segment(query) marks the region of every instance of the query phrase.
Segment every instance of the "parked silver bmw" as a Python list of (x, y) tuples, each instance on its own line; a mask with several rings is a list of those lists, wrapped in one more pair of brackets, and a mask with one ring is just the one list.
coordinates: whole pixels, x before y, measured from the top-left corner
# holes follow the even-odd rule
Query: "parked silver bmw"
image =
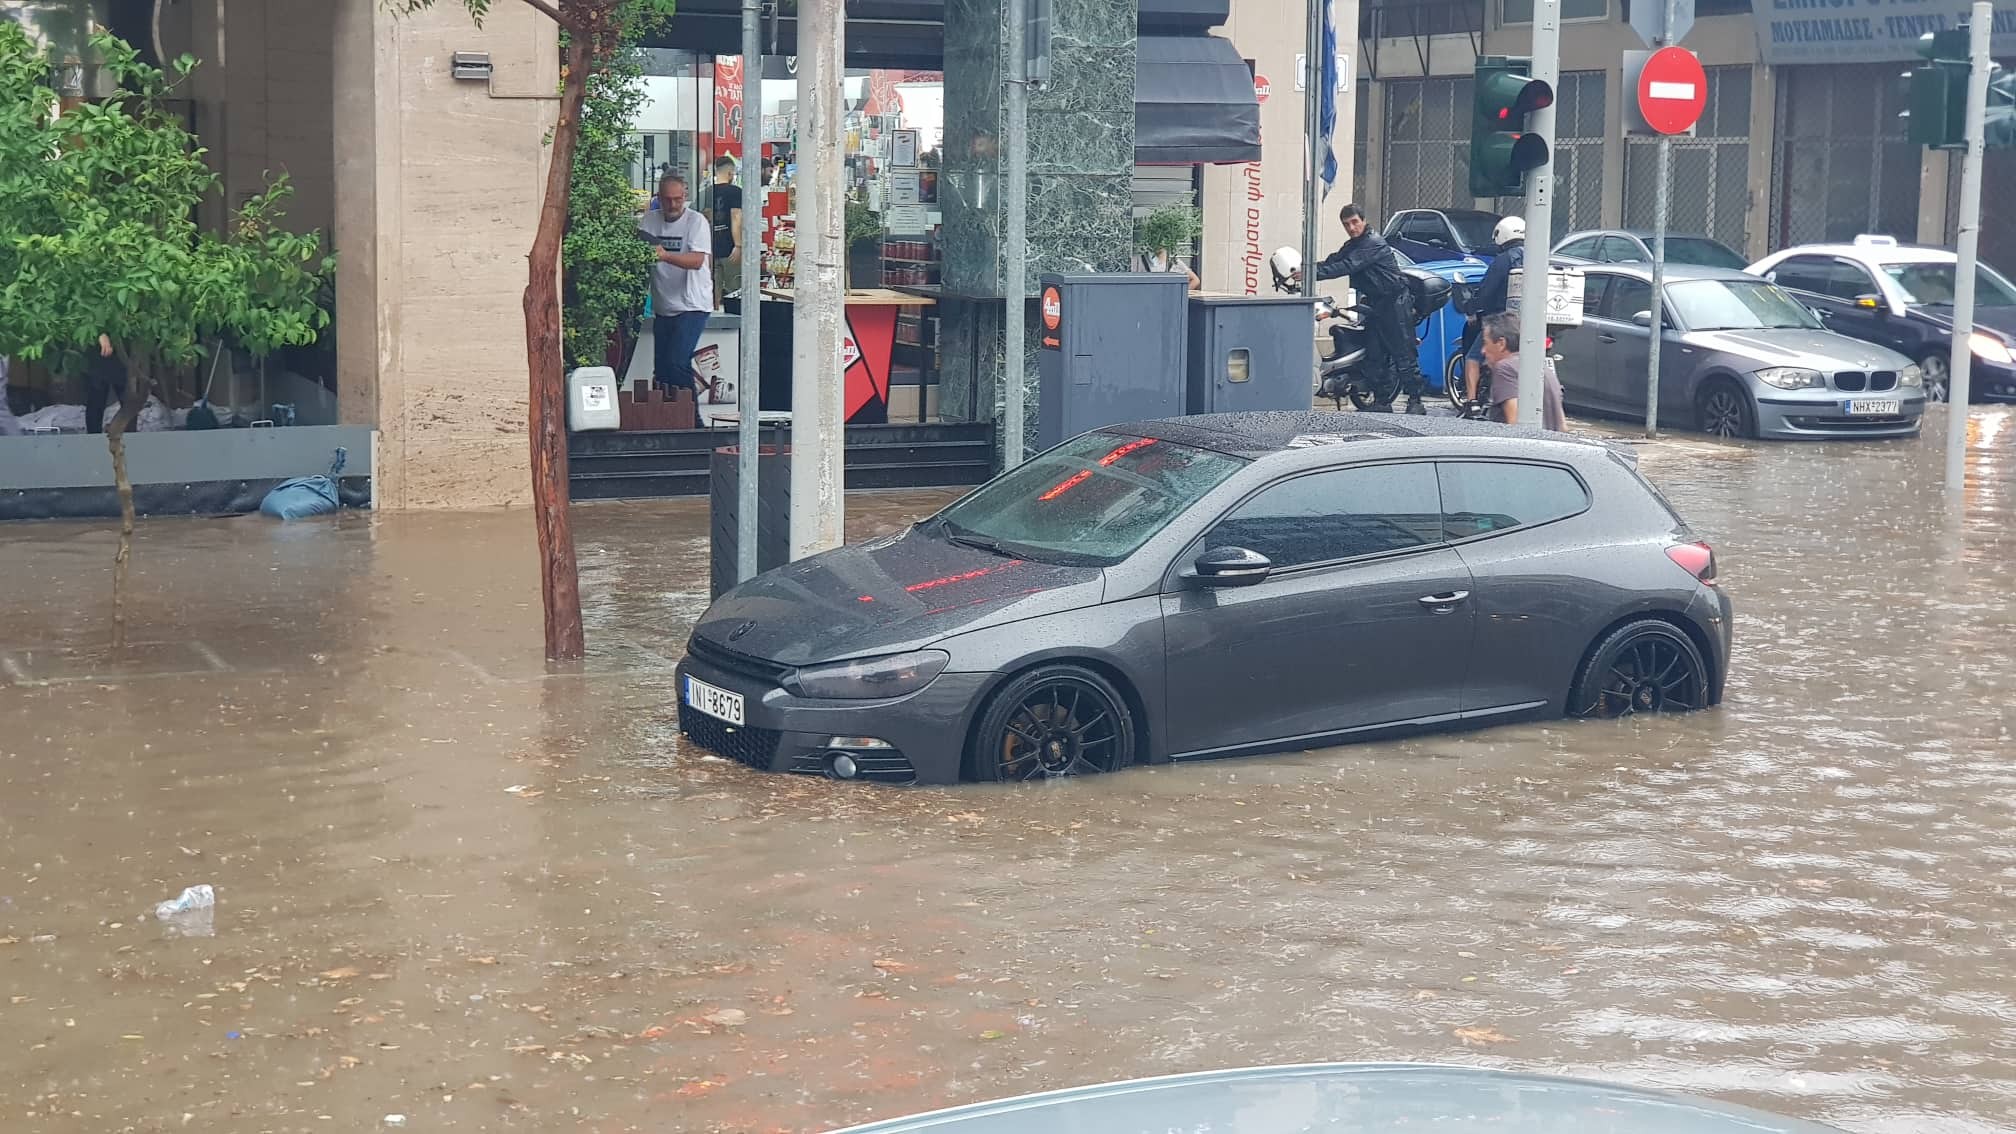
[[(1660, 421), (1723, 437), (1784, 439), (1915, 436), (1919, 431), (1925, 399), (1920, 368), (1900, 353), (1828, 330), (1808, 307), (1776, 285), (1739, 271), (1668, 264), (1660, 384)], [(1651, 266), (1618, 264), (1585, 268), (1584, 323), (1554, 330), (1564, 400), (1570, 407), (1595, 414), (1642, 420), (1645, 414), (1650, 340)]]

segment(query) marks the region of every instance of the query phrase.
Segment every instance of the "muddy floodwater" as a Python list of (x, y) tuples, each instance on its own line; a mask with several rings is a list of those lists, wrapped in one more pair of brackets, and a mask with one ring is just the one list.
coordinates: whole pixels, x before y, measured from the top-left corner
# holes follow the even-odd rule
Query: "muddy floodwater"
[[(591, 658), (575, 671), (550, 674), (539, 655), (535, 562), (527, 513), (144, 521), (135, 554), (130, 644), (110, 649), (111, 527), (68, 523), (0, 526), (0, 1130), (11, 1131), (811, 1131), (958, 1102), (1148, 1074), (1289, 1061), (1418, 1060), (1511, 1067), (1682, 1089), (1874, 1133), (2016, 1130), (2016, 602), (2016, 416), (1979, 409), (1972, 486), (1956, 519), (1940, 503), (1941, 421), (1916, 443), (1729, 446), (1681, 436), (1643, 447), (1643, 467), (1715, 546), (1739, 617), (1727, 707), (1690, 718), (1534, 725), (1008, 789), (892, 789), (759, 774), (681, 746), (668, 677), (707, 592), (704, 501), (577, 507)], [(850, 498), (851, 536), (894, 530), (945, 499), (930, 493)], [(217, 894), (209, 922), (157, 922), (153, 905), (201, 882)]]

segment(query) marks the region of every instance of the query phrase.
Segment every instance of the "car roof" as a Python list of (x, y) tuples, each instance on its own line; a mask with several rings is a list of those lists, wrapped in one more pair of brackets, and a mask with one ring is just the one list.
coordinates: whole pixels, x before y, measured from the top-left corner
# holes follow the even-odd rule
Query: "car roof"
[[(1753, 283), (1758, 282), (1758, 278), (1741, 269), (1724, 268), (1695, 265), (1668, 263), (1665, 267), (1665, 282), (1669, 284), (1678, 281), (1701, 279), (1723, 279)], [(1648, 264), (1628, 263), (1602, 263), (1583, 266), (1585, 273), (1594, 271), (1627, 275), (1649, 281), (1652, 275), (1652, 266)]]
[(1495, 220), (1502, 219), (1502, 215), (1491, 211), (1471, 208), (1408, 208), (1396, 210), (1392, 215), (1396, 217), (1411, 213), (1424, 213), (1439, 214), (1446, 217), (1481, 217)]
[(1609, 448), (1601, 443), (1536, 428), (1435, 416), (1380, 415), (1313, 410), (1307, 411), (1254, 411), (1200, 415), (1127, 423), (1105, 427), (1107, 431), (1161, 440), (1253, 459), (1284, 452), (1358, 443), (1417, 439), (1490, 441), (1540, 442), (1577, 450), (1597, 450)]
[(1957, 255), (1946, 249), (1930, 246), (1900, 243), (1876, 245), (1832, 244), (1816, 244), (1795, 246), (1775, 253), (1767, 259), (1777, 260), (1795, 255), (1812, 255), (1835, 256), (1871, 264), (1894, 263), (1956, 263)]
[[(1618, 235), (1632, 237), (1649, 244), (1657, 237), (1652, 230), (1633, 228), (1605, 228), (1574, 231), (1560, 238), (1560, 243), (1592, 236)], [(1704, 233), (1670, 232), (1666, 233), (1668, 239), (1702, 240), (1719, 243), (1715, 238)]]

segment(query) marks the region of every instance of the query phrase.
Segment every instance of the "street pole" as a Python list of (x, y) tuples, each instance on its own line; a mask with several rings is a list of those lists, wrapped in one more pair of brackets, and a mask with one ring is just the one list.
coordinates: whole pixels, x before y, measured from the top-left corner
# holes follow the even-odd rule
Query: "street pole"
[[(1645, 437), (1657, 439), (1663, 326), (1663, 294), (1667, 228), (1669, 224), (1671, 136), (1663, 133), (1658, 137), (1655, 196), (1654, 239), (1651, 292)], [(1660, 46), (1673, 46), (1677, 42), (1672, 30), (1677, 20), (1677, 0), (1665, 0)]]
[(1004, 242), (1003, 319), (1004, 344), (1003, 393), (1003, 469), (1012, 469), (1022, 463), (1025, 448), (1027, 365), (1025, 354), (1028, 172), (1027, 121), (1028, 111), (1027, 8), (1025, 0), (1007, 0), (1006, 87), (1006, 164), (1003, 209)]
[(761, 144), (763, 61), (761, 50), (761, 0), (742, 0), (743, 121), (742, 126), (743, 221), (740, 295), (738, 389), (738, 427), (737, 582), (747, 581), (758, 573), (760, 360), (760, 331), (763, 203), (767, 191), (762, 174)]
[(1965, 486), (1965, 463), (1970, 400), (1971, 358), (1970, 338), (1973, 331), (1980, 220), (1982, 164), (1985, 145), (1985, 111), (1992, 60), (1990, 50), (1995, 6), (1985, 0), (1977, 0), (1971, 8), (1969, 53), (1970, 61), (1964, 128), (1965, 145), (1960, 196), (1954, 310), (1950, 363), (1947, 452), (1945, 487), (1957, 503)]
[(841, 362), (844, 324), (845, 200), (842, 121), (845, 110), (843, 0), (799, 0), (798, 21), (800, 115), (794, 263), (794, 349), (790, 526), (791, 557), (795, 560), (840, 546), (844, 536), (844, 385)]
[(1320, 151), (1322, 82), (1323, 16), (1327, 0), (1307, 0), (1306, 42), (1303, 73), (1305, 160), (1306, 166), (1303, 193), (1303, 225), (1301, 239), (1303, 295), (1313, 297), (1317, 294), (1316, 265), (1319, 259), (1318, 240), (1321, 193), (1320, 184), (1323, 160)]
[[(1526, 257), (1522, 271), (1519, 334), (1521, 339), (1518, 376), (1519, 424), (1536, 425), (1542, 420), (1547, 328), (1546, 304), (1551, 245), (1552, 176), (1555, 111), (1551, 103), (1529, 115), (1529, 125), (1549, 146), (1548, 161), (1530, 171), (1526, 191)], [(1544, 82), (1550, 91), (1558, 89), (1559, 68), (1560, 0), (1536, 0), (1530, 78)]]

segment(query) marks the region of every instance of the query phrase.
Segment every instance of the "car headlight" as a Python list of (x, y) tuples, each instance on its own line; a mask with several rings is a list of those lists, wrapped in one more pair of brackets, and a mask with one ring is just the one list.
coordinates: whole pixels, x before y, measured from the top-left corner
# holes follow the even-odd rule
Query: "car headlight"
[(1915, 364), (1908, 364), (1898, 372), (1898, 382), (1901, 387), (1910, 388), (1920, 388), (1923, 384), (1923, 373), (1921, 368)]
[(879, 699), (903, 696), (921, 690), (942, 673), (949, 663), (949, 653), (937, 650), (921, 650), (907, 653), (802, 668), (785, 680), (784, 687), (794, 695), (822, 699)]
[(1781, 390), (1794, 390), (1824, 386), (1824, 378), (1819, 372), (1809, 369), (1793, 367), (1768, 367), (1757, 371), (1756, 376), (1765, 383)]
[(2000, 337), (1976, 331), (1969, 336), (1970, 349), (1974, 355), (1986, 361), (2002, 365), (2010, 365), (2016, 361), (2008, 345)]

